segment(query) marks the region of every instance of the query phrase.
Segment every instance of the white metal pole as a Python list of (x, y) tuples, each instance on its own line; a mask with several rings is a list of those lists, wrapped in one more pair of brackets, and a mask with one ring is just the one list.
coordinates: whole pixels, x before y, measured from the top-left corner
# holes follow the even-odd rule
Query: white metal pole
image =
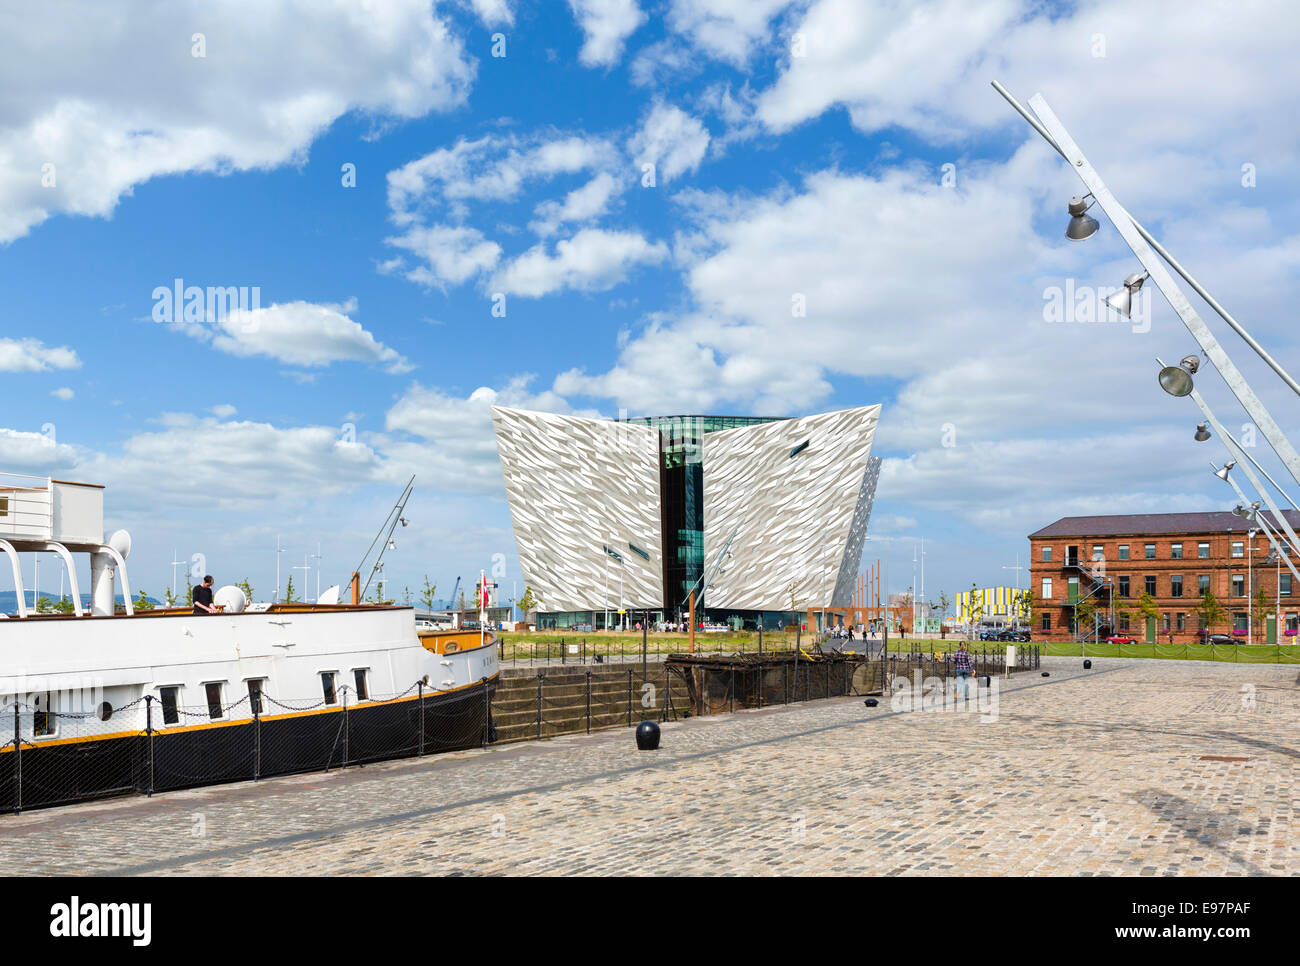
[(1248, 583), (1247, 591), (1248, 603), (1248, 646), (1253, 644), (1253, 554), (1254, 550), (1253, 541), (1256, 530), (1247, 530)]
[[(1160, 243), (1143, 225), (1125, 211), (1125, 216), (1145, 241), (1184, 279), (1293, 391), (1300, 395), (1300, 386), (1241, 325)], [(1008, 102), (1063, 158), (1070, 159), (1048, 130), (1021, 105), (1000, 82), (993, 80), (992, 85)]]
[(1271, 415), (1175, 282), (1169, 271), (1135, 227), (1132, 219), (1088, 162), (1075, 142), (1040, 94), (1034, 94), (1029, 103), (1065, 158), (1070, 161), (1075, 171), (1148, 273), (1152, 282), (1159, 288), (1225, 382), (1296, 480), (1300, 483), (1300, 456)]

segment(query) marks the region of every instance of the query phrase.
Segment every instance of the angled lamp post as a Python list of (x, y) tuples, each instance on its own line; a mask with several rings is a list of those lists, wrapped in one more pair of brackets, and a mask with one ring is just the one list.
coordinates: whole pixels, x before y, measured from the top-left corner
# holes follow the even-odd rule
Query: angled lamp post
[[(1300, 455), (1173, 279), (1170, 268), (1184, 279), (1279, 377), (1294, 392), (1300, 395), (1300, 385), (1163, 247), (1116, 199), (1040, 93), (1033, 96), (1029, 101), (1036, 119), (996, 80), (992, 87), (1070, 164), (1087, 189), (1093, 204), (1086, 204), (1086, 199), (1072, 199), (1068, 209), (1071, 219), (1065, 234), (1073, 240), (1083, 240), (1095, 233), (1095, 220), (1085, 213), (1095, 205), (1105, 213), (1145, 270), (1127, 277), (1121, 292), (1107, 301), (1126, 315), (1133, 297), (1149, 278), (1166, 298), (1203, 351), (1296, 481), (1300, 483)], [(1191, 371), (1185, 380), (1175, 373), (1162, 371), (1161, 385), (1174, 395), (1191, 394)], [(1199, 428), (1198, 441), (1207, 438)]]

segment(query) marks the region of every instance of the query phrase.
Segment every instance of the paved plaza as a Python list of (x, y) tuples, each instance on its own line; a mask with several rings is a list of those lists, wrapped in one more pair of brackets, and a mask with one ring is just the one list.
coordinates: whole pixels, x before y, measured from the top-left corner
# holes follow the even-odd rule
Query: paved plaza
[(666, 724), (660, 752), (637, 753), (629, 729), (295, 777), (0, 816), (0, 861), (9, 874), (344, 875), (468, 874), (1300, 875), (1300, 845), (1295, 812), (1300, 796), (1300, 688), (1295, 667), (1194, 662), (1099, 660), (1086, 672), (1077, 658), (1043, 660), (1048, 679), (1030, 671), (1001, 684), (996, 714), (892, 711), (889, 699), (869, 710), (859, 698), (833, 699)]

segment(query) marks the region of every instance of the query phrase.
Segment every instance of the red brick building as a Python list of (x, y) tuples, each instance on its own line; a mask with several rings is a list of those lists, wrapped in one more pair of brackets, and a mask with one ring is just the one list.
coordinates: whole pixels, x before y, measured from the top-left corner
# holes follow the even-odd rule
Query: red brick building
[[(1284, 563), (1263, 564), (1270, 551), (1268, 536), (1253, 524), (1229, 511), (1065, 517), (1030, 535), (1035, 638), (1046, 640), (1069, 640), (1075, 637), (1075, 613), (1081, 603), (1090, 602), (1099, 614), (1103, 632), (1128, 632), (1140, 641), (1195, 642), (1201, 629), (1197, 609), (1208, 588), (1228, 615), (1208, 630), (1213, 633), (1233, 633), (1244, 642), (1251, 623), (1255, 643), (1295, 640), (1284, 632), (1300, 628), (1300, 587), (1292, 587), (1292, 576)], [(1150, 593), (1160, 616), (1148, 619), (1137, 606), (1142, 593)], [(1300, 512), (1285, 511), (1288, 524), (1300, 531)], [(1266, 595), (1263, 609), (1256, 599), (1261, 587)]]

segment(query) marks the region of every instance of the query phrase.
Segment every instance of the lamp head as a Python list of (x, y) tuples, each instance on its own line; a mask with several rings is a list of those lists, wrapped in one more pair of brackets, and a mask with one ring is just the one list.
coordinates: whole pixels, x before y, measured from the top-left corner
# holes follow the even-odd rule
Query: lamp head
[(1223, 481), (1228, 482), (1230, 472), (1235, 466), (1235, 460), (1230, 460), (1225, 463), (1223, 467), (1215, 472), (1215, 475)]
[(1201, 422), (1197, 424), (1196, 432), (1194, 436), (1194, 439), (1199, 442), (1207, 441), (1211, 435), (1208, 431), (1206, 422)]
[(1090, 206), (1084, 198), (1073, 197), (1068, 206), (1068, 212), (1071, 217), (1065, 233), (1067, 239), (1078, 241), (1087, 239), (1097, 232), (1099, 225), (1097, 220), (1086, 214), (1086, 212)]

